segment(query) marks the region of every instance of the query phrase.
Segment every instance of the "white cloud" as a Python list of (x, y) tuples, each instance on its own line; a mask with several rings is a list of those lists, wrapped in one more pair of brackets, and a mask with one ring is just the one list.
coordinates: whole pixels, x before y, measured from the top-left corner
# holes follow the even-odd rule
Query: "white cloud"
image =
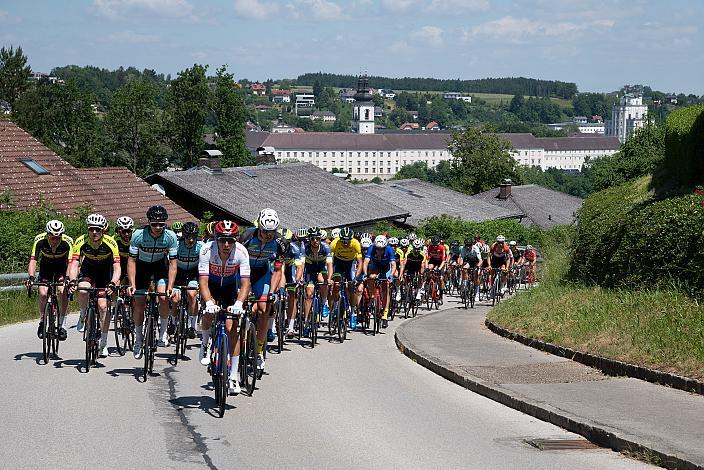
[(271, 2), (265, 2), (258, 0), (235, 0), (234, 5), (235, 11), (238, 16), (261, 19), (269, 16), (276, 11), (277, 5)]
[(388, 10), (399, 12), (403, 12), (419, 4), (419, 0), (382, 0), (382, 5)]
[(391, 53), (399, 55), (403, 55), (411, 53), (413, 49), (406, 41), (400, 40), (396, 41), (389, 46), (388, 49)]
[(129, 30), (124, 31), (117, 32), (108, 36), (108, 39), (113, 42), (116, 42), (124, 44), (137, 44), (158, 42), (160, 39), (157, 35), (144, 34)]
[(336, 3), (328, 0), (297, 0), (297, 2), (308, 7), (313, 17), (318, 19), (333, 20), (342, 19), (346, 17), (342, 7)]
[(190, 54), (191, 58), (192, 58), (197, 61), (203, 61), (207, 59), (208, 55), (206, 52), (202, 51), (195, 51)]
[(444, 30), (436, 26), (423, 26), (420, 30), (415, 32), (410, 36), (420, 39), (433, 46), (438, 47), (443, 45), (443, 36)]
[(193, 6), (186, 0), (94, 0), (94, 8), (97, 14), (104, 17), (112, 19), (116, 19), (135, 14), (147, 14), (173, 18), (180, 18), (192, 16), (193, 10)]
[(475, 11), (484, 11), (489, 9), (489, 0), (432, 0), (428, 8), (430, 10), (444, 13), (461, 14), (470, 10)]
[(608, 29), (613, 27), (615, 23), (613, 20), (597, 20), (585, 23), (539, 21), (526, 18), (518, 18), (509, 16), (504, 17), (475, 26), (464, 32), (463, 37), (466, 41), (476, 37), (487, 37), (508, 42), (519, 42), (529, 37), (549, 37), (575, 35), (584, 31), (596, 28), (601, 29)]

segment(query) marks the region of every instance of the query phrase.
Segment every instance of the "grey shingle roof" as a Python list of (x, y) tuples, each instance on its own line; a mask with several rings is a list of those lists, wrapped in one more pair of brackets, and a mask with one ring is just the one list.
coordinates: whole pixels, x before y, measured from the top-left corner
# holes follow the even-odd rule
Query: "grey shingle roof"
[(333, 132), (308, 132), (297, 134), (270, 134), (263, 145), (272, 146), (279, 150), (317, 149), (324, 150), (377, 150), (430, 149), (447, 150), (450, 135), (443, 134), (364, 134)]
[(499, 207), (477, 198), (453, 190), (415, 179), (408, 179), (404, 180), (391, 180), (381, 184), (365, 184), (359, 185), (366, 191), (402, 208), (411, 214), (405, 223), (412, 226), (417, 227), (423, 220), (432, 216), (444, 214), (470, 221), (479, 221), (509, 218), (518, 218), (523, 215), (519, 210)]
[(559, 224), (572, 224), (576, 219), (576, 213), (583, 203), (582, 199), (562, 192), (556, 191), (540, 186), (531, 184), (511, 187), (511, 196), (506, 199), (498, 199), (499, 187), (473, 196), (497, 206), (512, 210), (522, 211), (526, 216), (521, 222), (526, 225), (537, 225), (546, 229)]
[(156, 174), (149, 178), (151, 182), (165, 181), (181, 190), (192, 194), (230, 215), (238, 221), (253, 221), (264, 207), (270, 207), (278, 211), (282, 226), (293, 228), (305, 227), (315, 224), (325, 228), (347, 225), (358, 225), (379, 220), (403, 218), (408, 214), (404, 209), (371, 195), (362, 189), (311, 164), (305, 163), (292, 163), (279, 165), (229, 168), (223, 169), (221, 174), (215, 174), (202, 168)]
[(616, 136), (596, 137), (579, 137), (575, 136), (564, 138), (536, 138), (540, 146), (546, 150), (618, 150), (621, 144)]

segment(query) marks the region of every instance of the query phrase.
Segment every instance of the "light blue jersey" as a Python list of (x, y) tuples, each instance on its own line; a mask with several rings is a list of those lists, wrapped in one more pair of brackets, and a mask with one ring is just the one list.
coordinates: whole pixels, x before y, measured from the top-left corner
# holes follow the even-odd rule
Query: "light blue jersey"
[(178, 252), (178, 239), (175, 233), (170, 230), (164, 230), (160, 236), (155, 239), (151, 234), (149, 227), (145, 227), (135, 231), (132, 237), (129, 249), (129, 255), (139, 261), (151, 263), (163, 260), (167, 257), (170, 259), (176, 259)]
[(189, 248), (184, 239), (178, 241), (177, 258), (178, 270), (189, 271), (196, 271), (198, 267), (200, 251), (204, 243), (198, 239), (193, 246)]

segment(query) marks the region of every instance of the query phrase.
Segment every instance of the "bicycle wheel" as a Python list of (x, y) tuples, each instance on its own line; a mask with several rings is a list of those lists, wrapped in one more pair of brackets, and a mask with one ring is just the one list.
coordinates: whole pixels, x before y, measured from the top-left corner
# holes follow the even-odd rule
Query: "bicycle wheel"
[(94, 307), (89, 305), (85, 318), (84, 340), (85, 342), (85, 366), (86, 372), (88, 372), (93, 362), (93, 343), (95, 334), (94, 327), (94, 322), (93, 318), (95, 314)]
[(310, 330), (311, 348), (314, 348), (317, 341), (318, 324), (319, 312), (319, 300), (317, 296), (313, 298), (311, 306), (310, 319)]
[(337, 319), (339, 307), (339, 300), (336, 300), (331, 307), (329, 313), (328, 323), (327, 327), (328, 331), (329, 338), (337, 334)]
[[(246, 329), (245, 344), (244, 364), (241, 364), (241, 373), (248, 395), (251, 397), (254, 391), (257, 379), (257, 349), (256, 328), (253, 322), (249, 321)], [(239, 356), (243, 356), (242, 351)]]
[(379, 323), (379, 317), (378, 319), (379, 309), (378, 301), (375, 297), (369, 304), (370, 308), (369, 314), (370, 320), (371, 326), (370, 324), (370, 329), (372, 333), (372, 336), (375, 336), (378, 330), (377, 324)]
[(58, 357), (58, 351), (60, 342), (59, 339), (59, 331), (61, 327), (61, 319), (59, 313), (59, 308), (57, 302), (52, 302), (52, 317), (50, 335), (51, 339), (51, 353), (54, 357)]
[(469, 287), (467, 295), (469, 295), (469, 299), (470, 307), (474, 309), (476, 290), (477, 286), (474, 284), (474, 280), (469, 282)]
[(51, 312), (51, 303), (47, 302), (45, 305), (43, 318), (42, 329), (42, 351), (43, 355), (42, 356), (44, 364), (48, 364), (48, 360), (50, 352), (51, 346), (51, 339), (49, 338), (49, 334), (50, 328), (49, 328)]
[(339, 311), (337, 317), (337, 329), (338, 339), (340, 343), (345, 342), (347, 335), (347, 320), (349, 317), (349, 306), (346, 301), (342, 300), (339, 303)]
[(280, 355), (283, 351), (285, 335), (285, 322), (287, 309), (284, 301), (280, 299), (277, 305), (277, 315), (276, 319), (277, 331), (277, 350)]
[(216, 401), (220, 417), (223, 417), (225, 409), (228, 392), (228, 381), (229, 367), (227, 358), (228, 354), (228, 339), (226, 334), (222, 334), (218, 336), (216, 348), (214, 349), (215, 353), (215, 377), (218, 377), (215, 384), (214, 382)]
[(143, 360), (143, 379), (146, 381), (150, 372), (150, 360), (149, 356), (152, 349), (152, 339), (153, 319), (148, 311), (147, 314), (148, 316), (144, 324), (143, 344), (142, 348)]
[(114, 333), (117, 350), (120, 356), (124, 356), (126, 351), (125, 344), (126, 340), (124, 303), (122, 299), (118, 297), (114, 311)]

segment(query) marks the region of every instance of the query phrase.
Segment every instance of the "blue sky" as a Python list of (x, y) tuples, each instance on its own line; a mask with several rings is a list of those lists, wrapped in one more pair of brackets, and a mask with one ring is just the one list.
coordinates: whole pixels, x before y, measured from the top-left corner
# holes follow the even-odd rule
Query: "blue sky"
[(704, 94), (704, 0), (641, 1), (637, 0), (319, 0), (0, 0), (0, 45), (22, 45), (34, 70), (48, 72), (54, 66), (73, 64), (113, 68), (130, 65), (173, 74), (196, 63), (210, 64), (210, 71), (225, 63), (237, 78), (258, 79), (292, 77), (305, 72), (358, 73), (363, 70), (378, 76), (424, 76), (467, 79), (506, 76), (524, 76), (575, 82), (581, 91), (614, 91), (624, 84), (642, 83), (663, 91)]

